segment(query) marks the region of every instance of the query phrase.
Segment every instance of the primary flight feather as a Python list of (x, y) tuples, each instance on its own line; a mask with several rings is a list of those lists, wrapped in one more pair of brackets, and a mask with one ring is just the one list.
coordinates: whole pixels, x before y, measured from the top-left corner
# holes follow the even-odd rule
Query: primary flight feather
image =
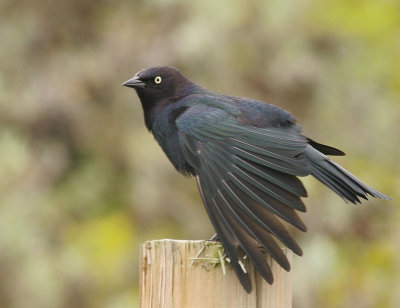
[(143, 108), (146, 127), (152, 132), (155, 138), (175, 168), (183, 174), (195, 176), (206, 210), (220, 240), (242, 285), (247, 292), (251, 292), (251, 281), (249, 275), (241, 268), (240, 259), (244, 252), (265, 280), (272, 284), (273, 280), (271, 271), (262, 252), (261, 246), (286, 270), (290, 270), (290, 265), (275, 239), (279, 240), (295, 253), (302, 256), (302, 250), (287, 230), (282, 220), (303, 231), (307, 230), (297, 213), (307, 210), (300, 197), (306, 197), (307, 193), (301, 181), (297, 177), (312, 175), (345, 200), (354, 203), (360, 203), (360, 198), (367, 199), (367, 195), (384, 199), (389, 198), (364, 184), (354, 176), (324, 155), (345, 155), (342, 151), (316, 142), (303, 135), (293, 116), (284, 110), (266, 103), (250, 99), (216, 94), (197, 85), (184, 76), (179, 70), (166, 66), (145, 68), (122, 85), (136, 89)]

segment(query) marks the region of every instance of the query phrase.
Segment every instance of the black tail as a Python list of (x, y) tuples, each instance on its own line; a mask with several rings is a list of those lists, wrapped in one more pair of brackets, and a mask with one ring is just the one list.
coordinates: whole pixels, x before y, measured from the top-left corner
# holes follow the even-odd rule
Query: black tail
[(360, 198), (367, 199), (367, 194), (377, 198), (386, 199), (390, 199), (390, 198), (367, 186), (349, 172), (337, 164), (310, 145), (308, 145), (305, 152), (306, 156), (309, 161), (310, 174), (316, 178), (344, 199), (353, 203), (361, 203)]

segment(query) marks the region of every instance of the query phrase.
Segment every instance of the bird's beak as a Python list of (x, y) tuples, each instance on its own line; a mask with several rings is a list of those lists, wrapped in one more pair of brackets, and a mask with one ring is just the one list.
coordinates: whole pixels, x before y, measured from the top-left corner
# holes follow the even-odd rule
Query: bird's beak
[(134, 77), (124, 82), (122, 85), (127, 87), (134, 88), (144, 88), (146, 84), (142, 81), (136, 76), (134, 76)]

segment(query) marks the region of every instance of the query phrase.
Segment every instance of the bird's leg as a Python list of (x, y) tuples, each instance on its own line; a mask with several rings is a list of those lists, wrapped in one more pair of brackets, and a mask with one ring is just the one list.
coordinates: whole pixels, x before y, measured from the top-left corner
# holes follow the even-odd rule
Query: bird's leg
[(208, 241), (215, 242), (221, 242), (220, 238), (218, 234), (214, 234)]

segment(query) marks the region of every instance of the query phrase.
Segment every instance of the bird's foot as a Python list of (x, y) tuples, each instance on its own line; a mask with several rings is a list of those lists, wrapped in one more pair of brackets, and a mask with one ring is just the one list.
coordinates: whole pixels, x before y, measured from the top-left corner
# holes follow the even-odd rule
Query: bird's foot
[(214, 234), (208, 241), (213, 242), (221, 242), (220, 238), (218, 234)]

